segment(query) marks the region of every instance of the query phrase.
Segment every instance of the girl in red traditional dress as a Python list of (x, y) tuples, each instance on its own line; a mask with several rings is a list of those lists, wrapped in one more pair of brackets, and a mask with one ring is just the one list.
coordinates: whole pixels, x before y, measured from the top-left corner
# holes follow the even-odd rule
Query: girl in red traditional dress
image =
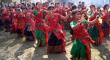
[(5, 29), (5, 31), (9, 31), (10, 29), (11, 20), (9, 16), (10, 16), (10, 13), (7, 8), (4, 8), (2, 12), (2, 16)]
[(17, 32), (19, 36), (23, 36), (25, 25), (25, 18), (24, 20), (25, 16), (22, 11), (18, 11), (17, 14), (18, 12), (17, 19)]
[(48, 53), (61, 53), (65, 52), (65, 33), (63, 31), (62, 27), (59, 23), (59, 21), (61, 17), (59, 14), (53, 12), (53, 8), (55, 8), (51, 6), (47, 9), (49, 9), (49, 11), (46, 17), (46, 21), (49, 26), (49, 36), (48, 45), (47, 49)]
[(107, 37), (105, 38), (109, 37), (109, 27), (110, 29), (109, 22), (109, 16), (110, 18), (109, 14), (109, 10), (108, 12), (109, 6), (110, 5), (105, 5), (103, 8), (104, 10), (102, 18), (102, 28), (104, 33), (104, 37)]
[(27, 40), (29, 41), (33, 41), (33, 39), (36, 43), (36, 38), (34, 34), (35, 28), (35, 20), (33, 18), (32, 13), (28, 11), (28, 13), (26, 13), (26, 17), (25, 20), (26, 22), (24, 32), (25, 35)]
[[(37, 46), (38, 44), (38, 47), (42, 46), (46, 46), (46, 45), (48, 42), (48, 28), (47, 24), (46, 24), (44, 19), (42, 19), (46, 17), (44, 15), (43, 17), (43, 12), (44, 14), (43, 10), (38, 12), (36, 9), (33, 13), (34, 13), (35, 17), (34, 19), (35, 19), (36, 26), (35, 33), (34, 33), (38, 42)], [(36, 44), (35, 43), (35, 45), (36, 45)]]
[(93, 24), (89, 24), (89, 28), (88, 31), (91, 37), (95, 42), (95, 45), (99, 45), (100, 43), (100, 34), (99, 27), (100, 29), (99, 25), (100, 25), (98, 20), (99, 18), (99, 14), (97, 12), (95, 5), (91, 5), (90, 7), (91, 9), (89, 21)]
[(74, 40), (73, 39), (73, 43), (71, 51), (72, 58), (70, 59), (75, 60), (91, 60), (91, 49), (90, 44), (93, 43), (94, 43), (94, 42), (89, 35), (86, 28), (84, 21), (85, 20), (80, 17), (83, 17), (84, 18), (82, 14), (81, 15), (80, 11), (76, 11), (72, 12), (72, 17), (73, 15), (74, 19), (75, 20), (71, 21), (70, 25), (72, 29), (72, 33), (71, 33)]

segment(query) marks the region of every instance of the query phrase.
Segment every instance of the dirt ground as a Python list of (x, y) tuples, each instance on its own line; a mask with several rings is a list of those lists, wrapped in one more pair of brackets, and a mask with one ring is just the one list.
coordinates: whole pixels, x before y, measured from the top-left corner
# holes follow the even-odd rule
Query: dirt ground
[[(66, 54), (62, 53), (64, 54), (47, 54), (46, 51), (46, 47), (42, 47), (38, 48), (35, 49), (33, 46), (33, 42), (31, 41), (26, 41), (24, 37), (23, 38), (19, 38), (18, 39), (17, 34), (12, 34), (9, 32), (0, 31), (0, 60), (70, 60), (71, 54), (70, 56), (70, 52), (72, 45), (72, 43), (69, 38), (70, 38), (69, 33), (67, 33), (66, 42), (66, 52), (67, 50)], [(91, 51), (92, 53), (92, 60), (110, 60), (110, 39), (105, 39), (105, 41), (103, 45), (96, 47), (92, 47)]]

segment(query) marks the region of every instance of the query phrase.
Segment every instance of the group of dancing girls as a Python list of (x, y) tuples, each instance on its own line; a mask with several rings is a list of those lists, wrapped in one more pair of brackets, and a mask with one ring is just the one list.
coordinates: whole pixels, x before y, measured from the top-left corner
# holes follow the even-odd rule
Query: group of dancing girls
[[(70, 30), (69, 31), (71, 35), (72, 47), (70, 53), (72, 56), (71, 60), (91, 60), (91, 44), (95, 45), (93, 46), (98, 46), (102, 44), (103, 44), (104, 40), (109, 37), (110, 25), (110, 16), (109, 5), (107, 4), (101, 9), (100, 7), (96, 8), (95, 5), (91, 5), (89, 9), (84, 6), (84, 4), (80, 5), (77, 6), (72, 4), (72, 3), (67, 6), (64, 5), (66, 4), (55, 3), (55, 6), (52, 2), (51, 4), (47, 3), (42, 4), (37, 2), (35, 6), (34, 3), (32, 7), (32, 5), (25, 6), (25, 4), (19, 4), (15, 6), (13, 6), (3, 7), (0, 11), (0, 30), (11, 32), (18, 33), (18, 36), (23, 37), (25, 36), (27, 38), (26, 40), (32, 41), (32, 40), (34, 41), (34, 45), (35, 47), (39, 47), (46, 46), (47, 48), (47, 53), (66, 53), (65, 47), (66, 43), (66, 30)], [(66, 29), (64, 28), (67, 27)]]

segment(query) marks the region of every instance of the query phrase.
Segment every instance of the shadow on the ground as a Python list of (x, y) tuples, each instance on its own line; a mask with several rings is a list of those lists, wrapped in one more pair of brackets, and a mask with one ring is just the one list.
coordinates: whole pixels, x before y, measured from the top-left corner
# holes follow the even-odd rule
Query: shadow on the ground
[[(17, 44), (18, 43), (20, 42), (16, 42), (21, 40), (16, 40), (16, 35), (14, 34), (12, 34), (4, 32), (0, 32), (0, 36), (1, 34), (0, 39), (0, 48), (5, 48), (6, 51), (8, 48), (8, 47), (12, 47), (13, 46)], [(11, 45), (12, 45), (12, 46), (11, 46)]]
[(100, 55), (99, 56), (104, 60), (110, 60), (110, 51), (106, 48), (104, 47), (106, 46), (101, 46), (97, 48), (100, 52)]
[[(12, 43), (11, 43), (7, 46), (6, 46), (5, 50), (6, 50), (10, 47), (12, 47), (18, 44), (22, 44), (25, 40), (22, 39), (24, 38), (18, 38), (20, 39), (14, 38)], [(11, 40), (12, 40), (12, 39), (11, 38)]]
[(40, 47), (36, 48), (36, 50), (34, 52), (34, 56), (33, 54), (32, 60), (44, 60), (43, 56), (46, 55), (47, 55), (46, 52), (46, 48), (44, 47)]
[[(17, 35), (16, 34), (10, 34), (10, 33), (7, 34), (7, 33), (4, 33), (4, 32), (0, 33), (0, 36), (4, 36), (0, 38), (0, 41), (1, 42), (0, 45), (2, 46), (0, 48), (5, 47), (5, 50), (4, 51), (7, 51), (12, 49), (7, 49), (9, 48), (15, 46), (16, 49), (14, 49), (12, 48), (13, 50), (11, 52), (13, 52), (14, 55), (13, 58), (15, 58), (15, 60), (23, 60), (24, 58), (25, 60), (29, 60), (29, 59), (25, 59), (25, 57), (28, 57), (29, 58), (30, 56), (28, 57), (28, 55), (31, 55), (31, 58), (30, 58), (31, 60), (68, 60), (68, 58), (65, 56), (65, 54), (47, 54), (47, 50), (46, 47), (41, 47), (36, 49), (37, 49), (32, 51), (29, 49), (32, 48), (34, 42), (31, 41), (27, 41), (25, 42), (22, 40), (22, 38), (17, 38)], [(32, 55), (31, 54), (29, 54), (27, 52), (30, 52), (31, 53), (32, 52)], [(70, 45), (71, 44), (71, 42), (66, 45)], [(19, 47), (16, 47), (15, 45), (19, 45)], [(26, 54), (27, 56), (22, 56)], [(6, 55), (10, 55), (6, 53)], [(68, 42), (70, 41), (68, 40)], [(3, 45), (5, 45), (3, 46)], [(23, 59), (22, 58), (23, 57)], [(3, 33), (4, 33), (4, 34)], [(15, 35), (16, 35), (16, 36)], [(8, 44), (7, 44), (8, 43)], [(31, 52), (30, 52), (31, 51)], [(11, 53), (10, 53), (11, 54)], [(11, 57), (10, 58), (11, 58)], [(21, 59), (20, 59), (21, 58)]]
[(47, 50), (46, 47), (39, 47), (41, 48), (37, 48), (34, 53), (32, 60), (68, 60), (66, 56), (64, 55), (66, 54), (47, 54)]
[(48, 54), (48, 59), (46, 60), (68, 60), (68, 58), (64, 55), (66, 54)]
[[(14, 55), (16, 60), (22, 60), (18, 58), (18, 57), (22, 55), (23, 55), (25, 50), (32, 47), (33, 45), (33, 41), (27, 41), (25, 42), (24, 42), (22, 46), (16, 51)], [(31, 51), (26, 51), (29, 52)]]
[(110, 39), (105, 39), (104, 45), (100, 45), (100, 46), (96, 48), (100, 51), (100, 57), (104, 60), (110, 60), (110, 51), (109, 50), (110, 48), (107, 48), (108, 44), (107, 45), (107, 40), (108, 40)]

